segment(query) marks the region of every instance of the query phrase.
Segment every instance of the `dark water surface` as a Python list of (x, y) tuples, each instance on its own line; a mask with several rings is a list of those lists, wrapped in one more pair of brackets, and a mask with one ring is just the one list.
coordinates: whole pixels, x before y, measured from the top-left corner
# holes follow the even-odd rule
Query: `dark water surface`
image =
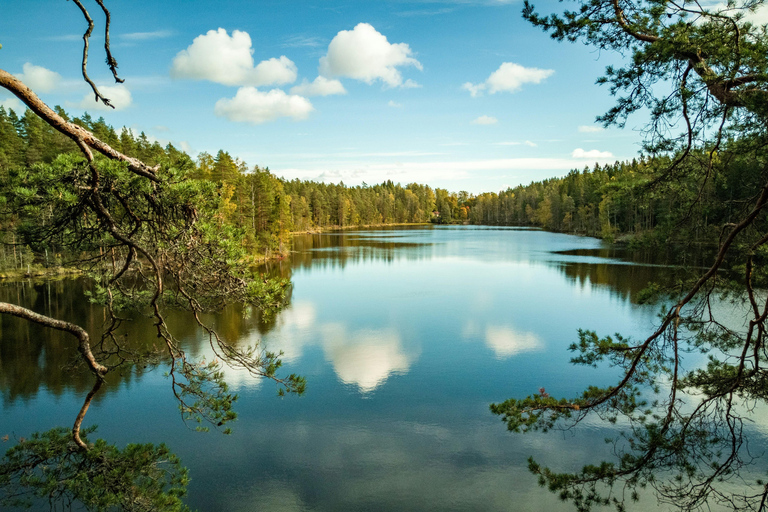
[[(308, 377), (306, 396), (277, 399), (275, 386), (229, 370), (227, 378), (240, 395), (233, 435), (195, 433), (182, 422), (162, 369), (134, 371), (113, 376), (86, 417), (86, 425), (98, 424), (98, 435), (112, 442), (166, 442), (191, 470), (188, 505), (202, 511), (403, 511), (410, 510), (545, 511), (572, 510), (538, 486), (525, 467), (529, 455), (562, 471), (574, 470), (609, 453), (603, 438), (615, 434), (602, 424), (586, 422), (574, 431), (523, 435), (509, 433), (487, 405), (511, 397), (523, 397), (543, 387), (552, 395), (574, 395), (590, 384), (607, 384), (616, 378), (612, 371), (572, 367), (568, 350), (579, 328), (595, 329), (601, 335), (645, 336), (655, 324), (658, 307), (637, 305), (638, 291), (671, 270), (649, 262), (630, 261), (598, 240), (521, 228), (425, 227), (303, 235), (296, 237), (292, 259), (273, 265), (271, 271), (292, 278), (291, 305), (270, 322), (252, 311), (234, 307), (210, 319), (225, 336), (246, 345), (261, 342), (270, 350), (284, 350), (285, 369)], [(91, 378), (64, 368), (76, 353), (72, 339), (8, 317), (0, 317), (0, 434), (16, 438), (72, 422), (91, 383)], [(2, 287), (3, 298), (97, 330), (104, 313), (83, 298), (83, 283), (62, 281), (46, 283), (12, 283)], [(171, 315), (168, 322), (194, 355), (208, 355), (204, 340), (187, 316)], [(150, 321), (135, 321), (128, 336), (142, 343), (154, 343)], [(653, 499), (641, 501), (641, 510), (654, 508)]]

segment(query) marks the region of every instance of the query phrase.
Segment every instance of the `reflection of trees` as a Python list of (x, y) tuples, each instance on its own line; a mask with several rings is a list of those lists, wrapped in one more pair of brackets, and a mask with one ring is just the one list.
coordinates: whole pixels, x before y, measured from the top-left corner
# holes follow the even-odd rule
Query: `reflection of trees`
[(622, 245), (608, 245), (598, 248), (555, 251), (555, 254), (570, 256), (595, 257), (609, 259), (616, 259), (641, 265), (652, 265), (675, 266), (707, 268), (709, 264), (715, 255), (712, 247), (688, 246), (669, 246), (663, 249), (631, 249)]
[(674, 273), (673, 269), (644, 265), (628, 265), (612, 263), (599, 263), (569, 262), (558, 265), (567, 279), (572, 282), (577, 283), (582, 287), (587, 286), (608, 288), (615, 294), (619, 295), (622, 299), (637, 303), (639, 293), (647, 287), (652, 282), (667, 281), (673, 277)]
[[(84, 395), (93, 385), (93, 378), (88, 370), (73, 371), (70, 367), (78, 354), (71, 334), (51, 329), (19, 318), (2, 315), (0, 321), (0, 386), (4, 391), (3, 396), (11, 400), (33, 396), (42, 384), (56, 396), (71, 388)], [(53, 317), (76, 319), (84, 328), (91, 330), (98, 321), (98, 308), (91, 306), (83, 296), (83, 285), (74, 286), (75, 281), (60, 281), (38, 282), (25, 281), (4, 284), (0, 289), (1, 301), (15, 303)]]
[[(422, 231), (424, 227), (410, 228), (400, 227), (396, 230), (377, 230), (375, 235), (368, 231), (359, 231), (355, 230), (338, 232), (295, 235), (293, 241), (294, 253), (291, 258), (294, 269), (315, 267), (342, 268), (351, 263), (370, 262), (393, 262), (399, 259), (413, 261), (422, 260), (432, 256), (433, 243), (409, 242), (409, 231)], [(382, 236), (382, 231), (392, 231), (392, 236)]]
[(626, 300), (637, 303), (641, 292), (652, 283), (670, 284), (676, 279), (702, 268), (709, 255), (708, 251), (700, 251), (696, 254), (685, 251), (670, 251), (666, 252), (648, 251), (632, 251), (622, 247), (614, 247), (594, 249), (586, 249), (559, 251), (555, 254), (588, 258), (597, 258), (615, 261), (569, 261), (560, 263), (559, 267), (567, 279), (583, 287), (587, 285), (608, 288)]
[[(0, 315), (0, 388), (5, 401), (34, 397), (41, 387), (56, 396), (72, 391), (84, 396), (93, 386), (93, 375), (83, 366), (78, 366), (80, 357), (69, 333), (50, 329), (29, 321), (6, 315)], [(92, 287), (86, 279), (53, 281), (24, 281), (3, 283), (0, 287), (0, 301), (11, 302), (55, 318), (69, 318), (86, 329), (96, 340), (101, 333), (108, 318), (103, 307), (91, 304), (85, 294)], [(246, 341), (254, 330), (264, 335), (275, 327), (275, 315), (263, 315), (257, 308), (232, 305), (207, 319), (218, 331), (235, 345)], [(123, 323), (117, 335), (123, 340), (128, 350), (144, 353), (155, 352), (162, 347), (153, 332), (154, 323), (152, 318), (135, 313), (131, 320)], [(200, 329), (184, 312), (172, 311), (166, 315), (166, 322), (191, 353), (201, 353), (209, 342)], [(149, 370), (140, 365), (128, 370), (108, 373), (105, 378), (107, 384), (95, 398), (98, 402), (121, 388), (116, 384), (132, 382)]]

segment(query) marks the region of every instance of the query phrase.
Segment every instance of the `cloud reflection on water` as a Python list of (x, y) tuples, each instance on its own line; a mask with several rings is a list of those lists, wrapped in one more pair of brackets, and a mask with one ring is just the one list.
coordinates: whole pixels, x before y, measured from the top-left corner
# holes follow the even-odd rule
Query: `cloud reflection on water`
[(493, 350), (496, 355), (497, 359), (504, 359), (523, 352), (527, 352), (543, 350), (544, 345), (540, 338), (535, 334), (531, 332), (523, 332), (517, 331), (509, 327), (499, 326), (487, 326), (485, 333), (486, 344)]
[(281, 314), (277, 327), (268, 337), (268, 348), (273, 351), (278, 350), (284, 352), (283, 359), (289, 363), (301, 358), (308, 347), (318, 346), (322, 349), (325, 359), (330, 362), (337, 376), (343, 383), (357, 386), (360, 392), (365, 394), (374, 390), (395, 373), (406, 373), (419, 354), (408, 354), (404, 348), (400, 333), (393, 328), (349, 330), (344, 323), (330, 323), (318, 324), (317, 319), (317, 308), (312, 302), (302, 301), (293, 304)]
[(487, 325), (483, 328), (476, 320), (467, 321), (462, 330), (463, 337), (467, 340), (474, 340), (481, 339), (488, 348), (492, 350), (497, 360), (503, 360), (522, 353), (541, 351), (545, 349), (545, 344), (537, 334), (517, 329), (510, 325)]
[(348, 333), (345, 326), (341, 324), (327, 324), (322, 327), (324, 352), (327, 360), (331, 362), (338, 377), (346, 384), (354, 384), (364, 393), (371, 392), (388, 378), (392, 373), (406, 373), (410, 366), (411, 360), (404, 352), (399, 332), (392, 329), (373, 330), (369, 329)]

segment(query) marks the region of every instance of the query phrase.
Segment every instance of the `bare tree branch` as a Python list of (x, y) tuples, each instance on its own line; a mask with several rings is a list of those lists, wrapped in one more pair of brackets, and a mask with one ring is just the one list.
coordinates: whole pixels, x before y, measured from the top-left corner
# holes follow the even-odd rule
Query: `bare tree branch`
[(83, 15), (88, 23), (88, 27), (83, 36), (84, 45), (83, 49), (82, 66), (81, 64), (83, 78), (91, 87), (95, 96), (96, 102), (101, 101), (107, 106), (115, 109), (110, 100), (102, 95), (95, 84), (88, 75), (87, 70), (87, 66), (89, 47), (89, 40), (94, 27), (94, 23), (88, 12), (81, 2), (80, 0), (72, 0), (80, 9)]
[(54, 329), (70, 333), (78, 339), (78, 349), (93, 374), (102, 379), (109, 369), (97, 362), (91, 350), (89, 334), (81, 327), (75, 324), (45, 316), (25, 308), (12, 304), (0, 302), (0, 314), (8, 314), (31, 321), (43, 326)]
[(110, 69), (117, 83), (123, 83), (124, 79), (119, 78), (117, 72), (118, 63), (111, 54), (110, 43), (110, 32), (111, 16), (109, 11), (104, 4), (102, 0), (96, 0), (96, 1), (102, 9), (105, 15), (106, 20), (105, 27), (105, 42), (106, 62)]

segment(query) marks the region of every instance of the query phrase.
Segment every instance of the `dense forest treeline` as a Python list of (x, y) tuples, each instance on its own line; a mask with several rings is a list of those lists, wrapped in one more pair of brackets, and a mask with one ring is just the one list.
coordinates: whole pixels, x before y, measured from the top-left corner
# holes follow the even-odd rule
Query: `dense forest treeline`
[[(403, 186), (390, 181), (379, 185), (348, 187), (343, 184), (329, 184), (295, 180), (289, 181), (276, 177), (266, 168), (255, 166), (249, 168), (246, 163), (223, 150), (214, 155), (202, 152), (195, 160), (171, 144), (164, 147), (148, 138), (143, 132), (137, 135), (125, 127), (119, 132), (105, 122), (103, 118), (94, 119), (87, 114), (80, 118), (71, 119), (63, 109), (55, 107), (59, 115), (91, 131), (97, 137), (123, 153), (141, 160), (152, 166), (159, 164), (174, 166), (189, 178), (214, 182), (223, 200), (219, 214), (225, 222), (243, 231), (249, 248), (254, 255), (270, 257), (287, 253), (291, 232), (350, 226), (429, 222), (434, 216), (436, 193), (430, 187), (417, 184)], [(80, 150), (74, 143), (28, 110), (21, 116), (0, 106), (0, 197), (2, 204), (23, 185), (28, 170), (36, 166), (50, 165), (62, 154), (80, 155)], [(28, 244), (24, 237), (24, 223), (36, 223), (34, 218), (24, 218), (6, 207), (2, 218), (4, 243), (0, 248), (0, 269), (24, 269), (33, 261), (49, 263), (65, 248)]]
[[(730, 223), (744, 210), (750, 199), (760, 190), (763, 177), (762, 158), (749, 151), (741, 151), (741, 141), (732, 141), (727, 147), (716, 154), (709, 173), (705, 178), (666, 180), (660, 178), (675, 162), (669, 157), (643, 158), (573, 171), (565, 176), (518, 186), (499, 193), (484, 193), (477, 196), (459, 197), (451, 214), (474, 224), (499, 225), (530, 225), (556, 231), (575, 233), (603, 238), (611, 241), (621, 237), (651, 245), (665, 242), (710, 243), (717, 240), (722, 226)], [(705, 151), (678, 165), (706, 167), (709, 163), (709, 153)]]
[[(100, 118), (95, 120), (87, 114), (71, 120), (118, 150), (152, 165), (165, 164), (184, 170), (187, 177), (216, 183), (223, 200), (220, 215), (224, 222), (244, 231), (250, 252), (268, 257), (287, 253), (290, 232), (352, 226), (426, 222), (534, 226), (552, 230), (596, 236), (611, 240), (629, 235), (653, 243), (673, 238), (686, 241), (712, 240), (712, 235), (743, 208), (741, 200), (751, 197), (759, 185), (761, 159), (739, 151), (738, 142), (732, 142), (716, 157), (714, 166), (728, 166), (729, 172), (711, 171), (711, 177), (703, 181), (655, 182), (657, 176), (672, 163), (669, 157), (645, 158), (571, 171), (568, 175), (492, 193), (472, 194), (463, 191), (458, 193), (414, 183), (403, 186), (389, 181), (376, 185), (348, 186), (278, 178), (266, 168), (250, 166), (221, 149), (216, 155), (201, 153), (196, 160), (170, 144), (164, 146), (124, 127), (119, 133)], [(0, 173), (3, 201), (23, 181), (27, 169), (51, 164), (62, 153), (80, 154), (77, 145), (28, 110), (21, 116), (0, 106)], [(0, 248), (0, 269), (25, 268), (35, 260), (49, 265), (64, 248), (28, 244), (24, 237), (23, 223), (35, 222), (5, 208), (3, 232), (5, 245)], [(57, 106), (57, 113), (70, 120), (65, 111)], [(687, 219), (685, 232), (678, 226)]]

